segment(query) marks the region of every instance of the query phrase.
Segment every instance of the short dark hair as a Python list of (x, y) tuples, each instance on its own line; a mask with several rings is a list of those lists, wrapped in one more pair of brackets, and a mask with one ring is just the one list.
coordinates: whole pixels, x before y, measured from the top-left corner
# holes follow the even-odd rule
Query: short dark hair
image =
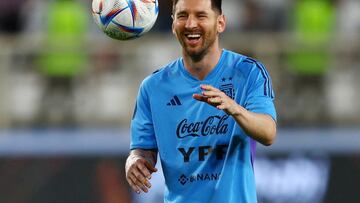
[[(221, 15), (222, 13), (222, 0), (211, 0), (211, 5), (213, 10), (218, 11)], [(173, 4), (172, 8), (172, 12), (173, 14), (175, 13), (175, 9), (176, 5), (179, 0), (172, 0)]]

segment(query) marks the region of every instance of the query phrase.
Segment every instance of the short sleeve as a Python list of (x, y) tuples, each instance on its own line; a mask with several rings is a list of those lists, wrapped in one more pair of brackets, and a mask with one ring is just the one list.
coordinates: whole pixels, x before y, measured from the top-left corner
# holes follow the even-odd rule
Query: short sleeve
[(149, 94), (146, 90), (144, 82), (143, 82), (140, 87), (137, 98), (134, 111), (133, 116), (131, 123), (131, 136), (130, 149), (134, 149), (138, 148), (145, 149), (156, 149), (157, 147), (155, 135), (154, 130), (152, 117), (149, 98)]
[(275, 106), (273, 101), (275, 97), (274, 92), (272, 86), (271, 77), (266, 69), (261, 63), (257, 62), (252, 62), (253, 66), (249, 74), (248, 88), (247, 93), (247, 98), (245, 104), (245, 108), (251, 112), (265, 114), (269, 115), (276, 121), (277, 118)]

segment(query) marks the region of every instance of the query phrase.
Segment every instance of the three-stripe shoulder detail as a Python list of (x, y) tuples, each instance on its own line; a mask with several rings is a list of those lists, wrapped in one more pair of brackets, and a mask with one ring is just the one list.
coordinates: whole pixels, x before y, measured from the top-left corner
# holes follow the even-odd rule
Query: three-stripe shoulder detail
[(271, 98), (275, 98), (274, 97), (272, 86), (271, 78), (268, 72), (262, 63), (259, 62), (254, 59), (250, 58), (247, 58), (243, 60), (244, 63), (248, 63), (252, 65), (255, 65), (259, 70), (264, 80), (264, 85), (263, 83), (264, 91), (264, 96), (267, 96)]

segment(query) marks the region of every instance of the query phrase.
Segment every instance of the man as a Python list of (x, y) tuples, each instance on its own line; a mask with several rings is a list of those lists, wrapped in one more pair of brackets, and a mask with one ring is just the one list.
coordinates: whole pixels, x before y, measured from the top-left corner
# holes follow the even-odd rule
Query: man
[(126, 163), (126, 178), (132, 188), (139, 194), (141, 190), (147, 192), (151, 186), (149, 182), (152, 173), (158, 170), (154, 167), (158, 151), (159, 152), (165, 179), (165, 202), (187, 203), (250, 202), (256, 202), (256, 195), (252, 162), (254, 153), (255, 140), (267, 146), (273, 143), (276, 133), (276, 115), (273, 103), (273, 94), (270, 78), (264, 67), (254, 60), (219, 47), (219, 34), (225, 30), (226, 20), (221, 9), (221, 0), (173, 0), (173, 19), (172, 30), (182, 46), (182, 57), (156, 72), (144, 80), (140, 88), (131, 127), (131, 151)]

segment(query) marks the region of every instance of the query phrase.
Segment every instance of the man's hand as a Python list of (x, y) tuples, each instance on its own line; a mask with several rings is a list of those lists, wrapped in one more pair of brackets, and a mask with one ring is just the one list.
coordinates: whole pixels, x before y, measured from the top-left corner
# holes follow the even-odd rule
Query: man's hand
[(134, 149), (136, 150), (132, 150), (128, 158), (127, 159), (125, 167), (126, 173), (126, 178), (128, 182), (131, 187), (136, 193), (140, 193), (140, 190), (147, 192), (151, 185), (149, 181), (151, 179), (151, 175), (152, 173), (157, 171), (157, 170), (154, 166), (156, 162), (156, 156), (157, 152), (149, 150), (148, 150)]
[(243, 107), (238, 104), (232, 99), (225, 94), (225, 93), (218, 89), (209, 85), (201, 85), (202, 93), (200, 94), (194, 94), (193, 98), (199, 101), (201, 101), (213, 106), (220, 110), (222, 110), (227, 114), (233, 117), (237, 124), (251, 137), (262, 144), (268, 146), (272, 144), (275, 139), (276, 135), (276, 123), (272, 117), (268, 115), (264, 114), (254, 113), (247, 110)]
[(195, 94), (194, 93), (193, 98), (199, 101), (205, 102), (215, 107), (220, 110), (222, 110), (229, 115), (233, 115), (237, 113), (236, 112), (238, 104), (232, 99), (225, 94), (225, 93), (218, 89), (209, 85), (201, 85), (201, 89), (203, 90), (202, 94)]

